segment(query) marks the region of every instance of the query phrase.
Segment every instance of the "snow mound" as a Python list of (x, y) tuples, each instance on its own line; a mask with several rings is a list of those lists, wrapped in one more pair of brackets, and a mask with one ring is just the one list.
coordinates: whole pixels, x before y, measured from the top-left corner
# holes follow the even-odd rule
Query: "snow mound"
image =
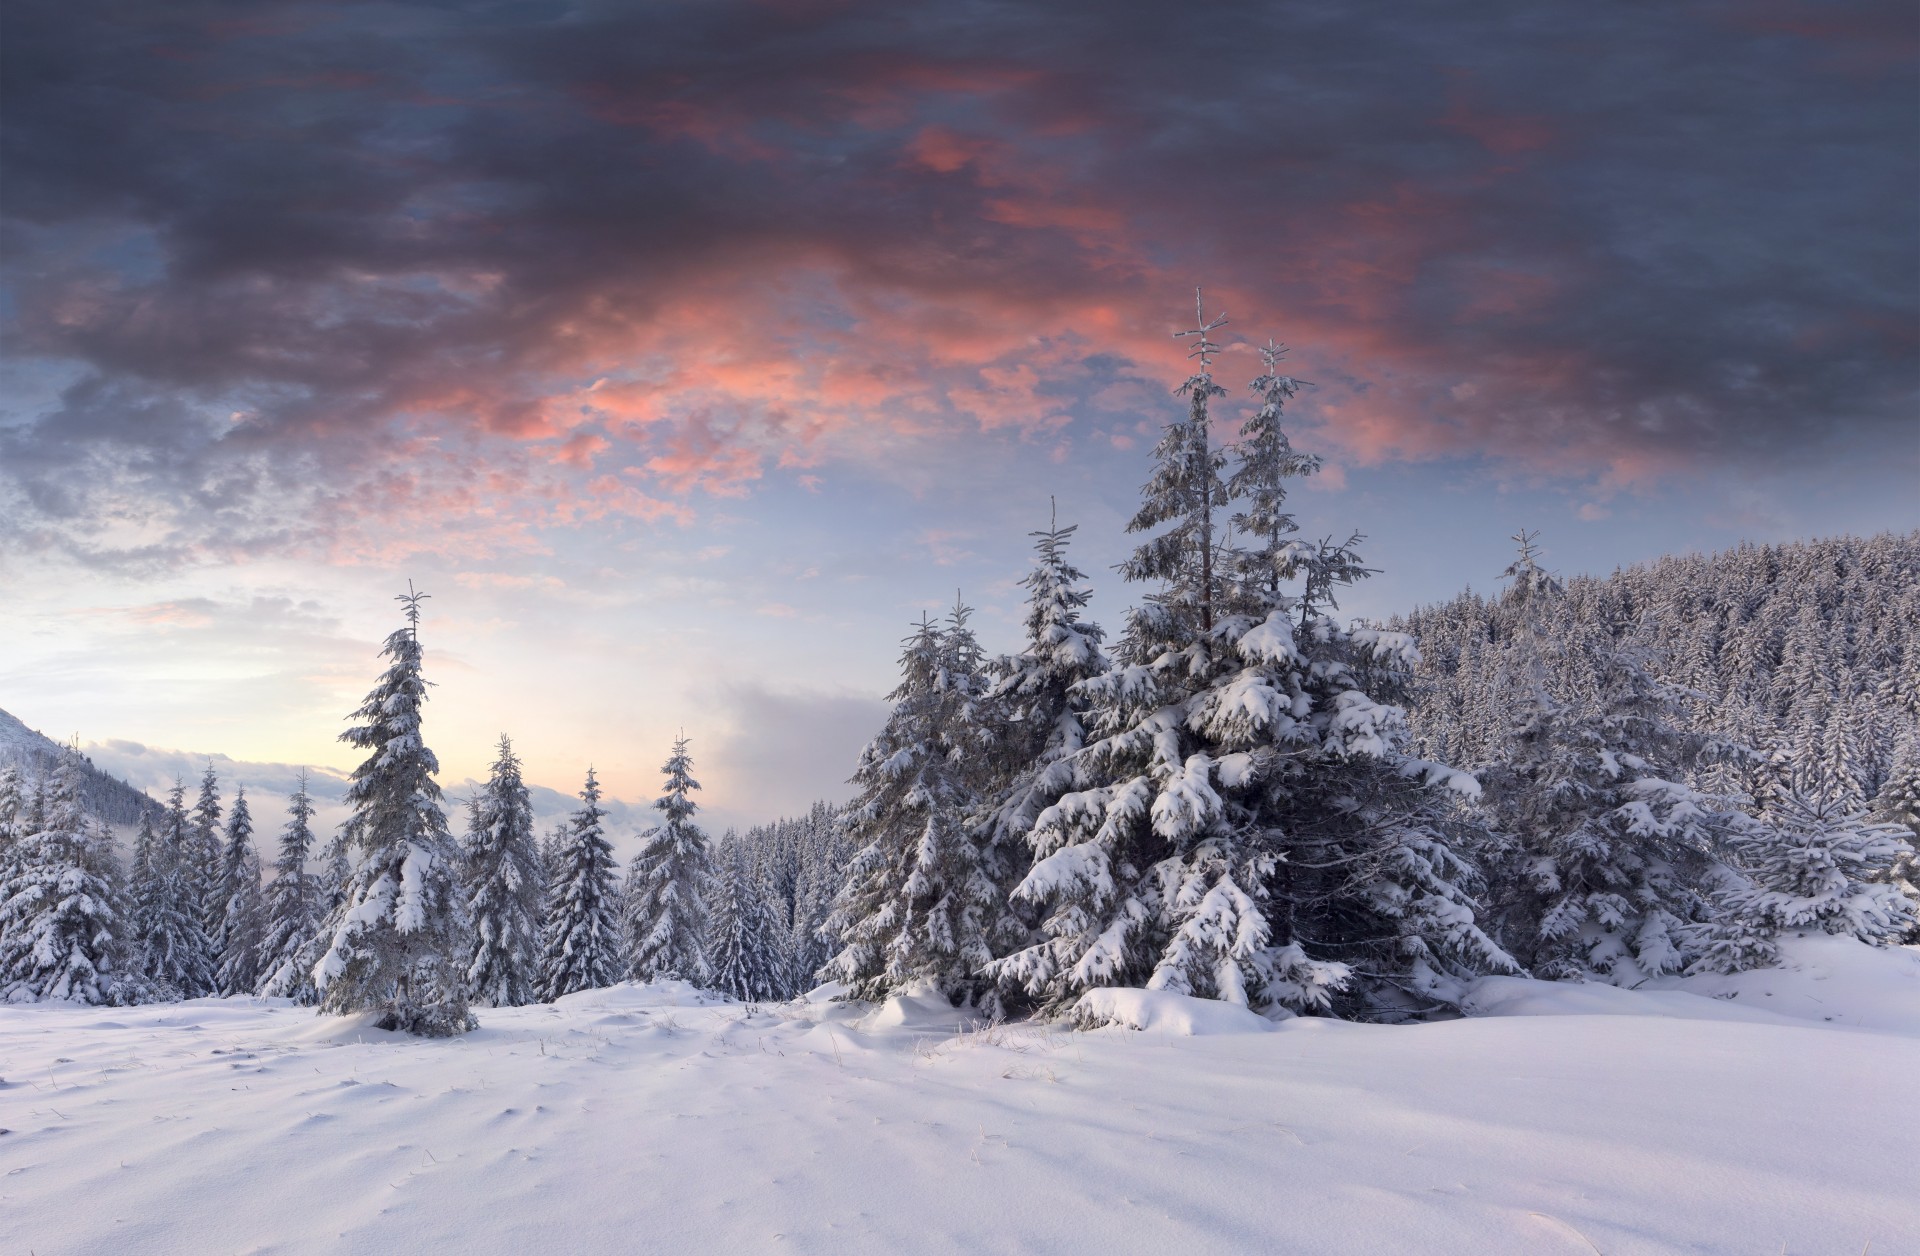
[(1086, 1027), (1108, 1026), (1168, 1035), (1185, 1036), (1260, 1033), (1276, 1028), (1272, 1021), (1243, 1007), (1165, 991), (1109, 988), (1087, 991), (1074, 1007), (1074, 1019)]
[(860, 1028), (867, 1031), (910, 1031), (924, 1033), (955, 1034), (976, 1019), (968, 1010), (955, 1007), (947, 997), (931, 984), (916, 984), (885, 1001), (877, 1010), (860, 1022)]
[(1487, 977), (1474, 982), (1460, 1006), (1470, 1017), (1555, 1016), (1624, 1016), (1778, 1024), (1790, 1020), (1765, 1009), (1734, 1005), (1682, 990), (1623, 989), (1601, 982), (1544, 981), (1520, 977)]
[(1761, 1009), (1773, 1014), (1824, 1025), (1920, 1036), (1920, 946), (1874, 947), (1853, 939), (1817, 934), (1784, 937), (1780, 940), (1781, 966), (1733, 974), (1664, 979), (1647, 984), (1650, 990), (1680, 990), (1709, 997), (1718, 1003)]
[(1470, 1016), (1631, 1016), (1776, 1024), (1815, 1022), (1827, 1026), (1920, 1036), (1920, 946), (1877, 948), (1850, 938), (1814, 935), (1781, 939), (1782, 966), (1728, 975), (1707, 974), (1651, 980), (1629, 991), (1601, 983), (1551, 982), (1515, 977), (1488, 977), (1473, 983), (1461, 1007)]

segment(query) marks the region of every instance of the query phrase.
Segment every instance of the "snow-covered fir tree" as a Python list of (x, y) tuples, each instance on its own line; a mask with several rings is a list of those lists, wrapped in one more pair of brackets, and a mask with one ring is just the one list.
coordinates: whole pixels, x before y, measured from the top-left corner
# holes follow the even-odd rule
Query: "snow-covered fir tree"
[(0, 1002), (47, 998), (95, 1004), (128, 1000), (122, 968), (128, 949), (111, 839), (102, 826), (85, 812), (81, 798), (81, 767), (76, 753), (68, 752), (53, 767), (43, 819), (36, 827), (19, 835), (0, 875)]
[(266, 926), (266, 911), (258, 853), (252, 841), (252, 821), (243, 786), (236, 786), (234, 804), (228, 816), (220, 896), (225, 904), (221, 930), (215, 942), (217, 961), (216, 981), (220, 994), (253, 994), (260, 980), (259, 950)]
[(1078, 752), (1086, 742), (1086, 702), (1077, 686), (1109, 669), (1102, 627), (1084, 616), (1091, 597), (1083, 573), (1068, 560), (1067, 548), (1076, 526), (1060, 527), (1056, 521), (1047, 531), (1035, 533), (1035, 566), (1022, 583), (1029, 591), (1025, 620), (1026, 644), (1019, 654), (994, 660), (985, 699), (995, 736), (984, 836), (996, 860), (1006, 865), (1009, 886), (1023, 877), (1029, 861), (1025, 838), (1041, 808), (1067, 781), (1063, 760)]
[(654, 805), (663, 822), (642, 836), (642, 847), (630, 864), (624, 892), (624, 929), (628, 974), (636, 980), (675, 978), (703, 984), (711, 975), (704, 946), (710, 922), (709, 901), (716, 876), (708, 837), (694, 821), (697, 807), (690, 795), (701, 786), (692, 777), (688, 738), (680, 736), (662, 770), (667, 783)]
[(713, 891), (707, 952), (711, 987), (747, 1003), (778, 998), (784, 982), (777, 939), (759, 883), (749, 862), (750, 853), (736, 835), (730, 833), (722, 840), (716, 860), (718, 871)]
[(342, 909), (332, 921), (328, 949), (312, 971), (324, 1013), (379, 1012), (379, 1027), (427, 1036), (451, 1036), (475, 1027), (464, 984), (470, 941), (460, 877), (460, 853), (441, 806), (437, 759), (421, 737), (421, 708), (428, 694), (417, 631), (422, 597), (411, 590), (402, 597), (408, 625), (389, 635), (381, 653), (391, 664), (353, 717), (361, 721), (341, 738), (369, 755), (353, 774), (346, 799), (352, 809), (345, 836), (357, 858), (348, 877)]
[(1506, 734), (1480, 775), (1487, 787), (1486, 814), (1498, 840), (1492, 845), (1490, 909), (1495, 935), (1539, 977), (1598, 978), (1624, 984), (1683, 970), (1698, 956), (1699, 926), (1710, 910), (1710, 889), (1724, 878), (1717, 851), (1732, 817), (1688, 782), (1708, 740), (1689, 729), (1678, 690), (1651, 675), (1642, 651), (1619, 644), (1598, 625), (1582, 631), (1558, 621), (1570, 610), (1557, 585), (1533, 560), (1532, 534), (1522, 533), (1522, 555), (1510, 569), (1509, 603), (1519, 618), (1490, 683), (1492, 700), (1507, 714)]
[(4, 868), (10, 854), (21, 833), (26, 807), (24, 780), (17, 764), (7, 763), (0, 766), (0, 869)]
[(549, 1001), (578, 991), (608, 986), (620, 979), (619, 930), (620, 916), (615, 863), (603, 829), (605, 813), (599, 806), (602, 795), (593, 770), (589, 767), (580, 796), (584, 805), (571, 815), (565, 838), (555, 853), (556, 863), (546, 903), (540, 979), (541, 997)]
[(314, 809), (304, 768), (297, 789), (288, 799), (288, 818), (280, 837), (272, 881), (266, 886), (266, 921), (258, 950), (259, 994), (287, 998), (309, 1007), (319, 1000), (310, 970), (320, 957), (316, 951), (322, 924), (321, 884), (307, 869), (314, 841), (311, 822)]
[(824, 931), (839, 939), (841, 948), (821, 971), (820, 977), (847, 982), (857, 997), (882, 998), (904, 988), (929, 984), (954, 1001), (993, 993), (981, 976), (987, 963), (1026, 934), (993, 876), (986, 840), (970, 830), (968, 819), (981, 805), (992, 770), (993, 727), (977, 708), (985, 686), (966, 606), (958, 605), (943, 626), (925, 618), (902, 651), (902, 682), (890, 695), (894, 708), (878, 736), (864, 749), (853, 780), (859, 792), (842, 815), (848, 838), (859, 846)]
[[(1902, 891), (1920, 914), (1920, 732), (1905, 737), (1892, 756), (1888, 780), (1875, 800), (1873, 817), (1880, 822), (1896, 826), (1902, 831), (1904, 847), (1886, 879)], [(1910, 943), (1920, 942), (1920, 922), (1916, 922), (1904, 940)]]
[(215, 957), (210, 940), (202, 927), (193, 861), (197, 844), (193, 822), (184, 803), (184, 784), (177, 779), (169, 793), (149, 871), (146, 892), (140, 895), (138, 929), (144, 974), (180, 998), (197, 998), (216, 990)]
[(509, 738), (503, 734), (484, 791), (473, 801), (465, 844), (465, 873), (474, 944), (466, 978), (475, 1001), (486, 1006), (519, 1006), (538, 999), (542, 965), (540, 917), (545, 881), (535, 834), (531, 801)]
[[(1474, 789), (1470, 779), (1405, 754), (1403, 714), (1392, 704), (1415, 652), (1404, 635), (1341, 627), (1325, 616), (1334, 587), (1365, 572), (1348, 546), (1323, 546), (1305, 557), (1322, 560), (1306, 577), (1317, 600), (1306, 607), (1280, 588), (1301, 561), (1284, 508), (1284, 479), (1305, 469), (1267, 428), (1255, 429), (1241, 452), (1240, 491), (1257, 496), (1252, 550), (1221, 551), (1211, 515), (1222, 506), (1218, 459), (1207, 447), (1207, 398), (1223, 395), (1210, 375), (1213, 321), (1194, 328), (1201, 369), (1182, 386), (1190, 412), (1160, 443), (1131, 531), (1150, 534), (1121, 571), (1158, 586), (1129, 618), (1117, 669), (1081, 682), (1095, 736), (1068, 760), (1071, 781), (1037, 817), (1028, 836), (1036, 862), (1014, 896), (1042, 913), (1043, 939), (990, 965), (991, 973), (1054, 1010), (1072, 1009), (1085, 990), (1134, 984), (1263, 1007), (1387, 1014), (1451, 999), (1468, 976), (1513, 964), (1474, 923), (1471, 868), (1450, 845), (1435, 785)], [(1256, 389), (1287, 395), (1271, 367)]]
[(1244, 508), (1233, 516), (1233, 524), (1250, 543), (1237, 551), (1237, 577), (1255, 591), (1255, 604), (1272, 605), (1301, 573), (1301, 563), (1319, 552), (1294, 540), (1299, 525), (1286, 505), (1290, 481), (1319, 471), (1322, 459), (1295, 450), (1284, 426), (1284, 408), (1305, 383), (1281, 372), (1285, 348), (1271, 341), (1260, 351), (1265, 370), (1250, 386), (1262, 402), (1257, 412), (1244, 425), (1233, 451), (1235, 468), (1226, 486), (1227, 497), (1244, 503)]
[(1718, 919), (1706, 930), (1707, 950), (1695, 967), (1724, 972), (1768, 965), (1777, 960), (1777, 939), (1781, 934), (1818, 932), (1852, 937), (1878, 946), (1897, 941), (1915, 925), (1915, 904), (1890, 881), (1909, 847), (1902, 828), (1872, 821), (1863, 811), (1839, 801), (1832, 785), (1824, 793), (1807, 778), (1819, 775), (1803, 768), (1769, 799), (1760, 822), (1741, 825), (1731, 835), (1737, 872), (1726, 879), (1716, 908)]
[(219, 936), (224, 925), (226, 904), (224, 848), (221, 838), (223, 810), (217, 774), (209, 761), (202, 778), (198, 796), (192, 811), (191, 839), (187, 851), (187, 880), (198, 907), (201, 926), (214, 949), (212, 953), (216, 964), (219, 957)]

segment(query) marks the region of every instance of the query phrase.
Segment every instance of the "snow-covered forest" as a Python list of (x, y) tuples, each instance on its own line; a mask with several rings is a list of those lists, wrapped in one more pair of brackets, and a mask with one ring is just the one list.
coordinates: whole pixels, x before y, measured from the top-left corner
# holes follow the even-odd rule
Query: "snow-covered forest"
[(1756, 547), (1564, 581), (1544, 568), (1526, 531), (1495, 596), (1468, 594), (1384, 626), (1339, 617), (1341, 591), (1369, 575), (1362, 538), (1306, 540), (1288, 491), (1321, 464), (1289, 440), (1284, 410), (1300, 389), (1271, 342), (1251, 389), (1259, 408), (1221, 441), (1212, 321), (1198, 320), (1179, 418), (1165, 426), (1130, 530), (1140, 542), (1119, 573), (1140, 597), (1115, 633), (1089, 619), (1090, 587), (1059, 521), (1035, 533), (1024, 640), (1003, 654), (979, 642), (964, 604), (914, 625), (903, 646), (892, 714), (852, 770), (852, 799), (717, 839), (701, 827), (692, 749), (683, 737), (666, 756), (655, 824), (627, 869), (616, 866), (592, 769), (569, 821), (538, 836), (514, 744), (503, 736), (486, 786), (450, 818), (429, 744), (423, 595), (408, 588), (380, 677), (341, 738), (362, 753), (338, 832), (315, 834), (305, 787), (282, 801), (225, 792), (213, 769), (139, 814), (129, 850), (118, 849), (78, 755), (0, 768), (0, 995), (114, 1005), (245, 994), (281, 997), (434, 1037), (471, 1030), (477, 1007), (526, 1005), (630, 980), (680, 979), (746, 1001), (790, 999), (825, 982), (866, 1001), (931, 992), (982, 1015), (1096, 1025), (1115, 1019), (1111, 990), (1157, 990), (1278, 1014), (1395, 1021), (1457, 1015), (1470, 982), (1497, 973), (1635, 985), (1652, 978), (1771, 965), (1783, 933), (1816, 930), (1880, 946), (1914, 936), (1920, 841), (1920, 533)]
[[(1303, 1215), (1299, 1234), (1365, 1234), (1389, 1248), (1445, 1238), (1453, 1251), (1609, 1250), (1815, 1242), (1831, 1201), (1848, 1200), (1850, 1226), (1874, 1238), (1920, 1226), (1891, 1169), (1902, 1107), (1863, 1103), (1860, 1079), (1890, 1077), (1920, 1024), (1920, 533), (1747, 548), (1564, 581), (1518, 536), (1493, 596), (1468, 594), (1384, 625), (1341, 618), (1342, 593), (1371, 574), (1361, 537), (1308, 540), (1288, 490), (1320, 462), (1294, 447), (1283, 425), (1299, 384), (1271, 344), (1251, 388), (1259, 408), (1228, 440), (1203, 319), (1180, 415), (1163, 429), (1118, 574), (1137, 591), (1123, 624), (1093, 622), (1070, 523), (1034, 532), (1023, 639), (996, 653), (961, 604), (909, 626), (890, 715), (851, 770), (852, 797), (740, 832), (709, 833), (702, 824), (694, 748), (684, 735), (665, 750), (653, 821), (623, 869), (596, 771), (583, 766), (578, 808), (538, 833), (519, 751), (500, 737), (487, 781), (461, 808), (442, 797), (429, 712), (432, 621), (411, 585), (381, 652), (385, 665), (341, 738), (359, 754), (341, 826), (318, 832), (305, 781), (287, 799), (252, 795), (211, 767), (137, 807), (129, 842), (95, 806), (91, 767), (76, 752), (0, 767), (0, 1065), (37, 1091), (81, 1091), (26, 1108), (0, 1081), (42, 1143), (64, 1130), (98, 1152), (68, 1165), (173, 1157), (167, 1123), (224, 1113), (194, 1149), (224, 1182), (262, 1158), (261, 1112), (305, 1112), (301, 1139), (398, 1137), (392, 1163), (320, 1152), (328, 1221), (297, 1231), (302, 1250), (393, 1250), (451, 1241), (470, 1251), (563, 1241), (611, 1251), (644, 1224), (678, 1247), (763, 1246), (797, 1231), (811, 1250), (1002, 1246), (1014, 1234), (1061, 1249), (1199, 1244), (1252, 1251), (1271, 1222), (1251, 1205), (1276, 1189)], [(119, 1246), (121, 1222), (56, 1220), (75, 1191), (103, 1189), (35, 1161), (3, 1237)], [(624, 1164), (638, 1147), (703, 1211), (581, 1194), (578, 1156)], [(1217, 1208), (1192, 1212), (1201, 1187), (1158, 1151), (1113, 1164), (1112, 1126), (1123, 1149), (1195, 1129), (1178, 1153), (1228, 1182)], [(285, 1242), (275, 1211), (197, 1193), (233, 1242)], [(928, 1204), (914, 1234), (898, 1204), (928, 1179), (911, 1166), (963, 1154), (973, 1173)], [(203, 1232), (177, 1208), (140, 1204), (150, 1217), (129, 1250), (186, 1250)], [(1038, 1203), (1117, 1183), (1114, 1209), (1154, 1200), (1152, 1217), (1120, 1224), (1099, 1207), (1055, 1217)], [(1649, 1128), (1682, 1147), (1687, 1175), (1623, 1171)], [(1356, 1180), (1460, 1198), (1414, 1213), (1348, 1197)], [(742, 1212), (725, 1192), (732, 1164), (782, 1166)], [(474, 1247), (472, 1193), (512, 1200), (489, 1246)], [(1182, 1050), (1174, 1073), (1120, 1041), (1218, 1038)], [(841, 1088), (851, 1081), (880, 1141), (844, 1133)], [(1550, 1160), (1515, 1159), (1505, 1132), (1517, 1122), (1551, 1144)], [(1340, 1143), (1279, 1186), (1265, 1174), (1300, 1147)], [(434, 1112), (391, 1130), (378, 1105), (405, 1092)], [(997, 1083), (1087, 1086), (1009, 1108)], [(397, 1223), (388, 1193), (447, 1174)], [(1762, 1207), (1735, 1207), (1756, 1180), (1793, 1180)], [(1847, 1145), (1805, 1131), (1842, 1108)], [(1798, 1097), (1785, 1106), (1728, 1100), (1733, 1088)], [(1444, 1167), (1415, 1137), (1452, 1130)], [(959, 1144), (939, 1133), (954, 1121), (977, 1125)], [(528, 1170), (557, 1139), (564, 1163)]]

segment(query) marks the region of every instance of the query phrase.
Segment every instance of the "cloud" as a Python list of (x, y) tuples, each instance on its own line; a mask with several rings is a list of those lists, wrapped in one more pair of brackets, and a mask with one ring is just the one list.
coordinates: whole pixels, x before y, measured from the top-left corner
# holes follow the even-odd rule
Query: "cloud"
[(1234, 314), (1230, 336), (1286, 338), (1317, 392), (1301, 413), (1315, 441), (1362, 464), (1470, 455), (1576, 481), (1640, 485), (1700, 468), (1844, 459), (1910, 433), (1916, 349), (1913, 74), (1877, 5), (1575, 6), (1401, 14), (1389, 25), (1342, 5), (1225, 4), (1200, 25), (1160, 4), (1120, 3), (1085, 12), (958, 3), (931, 15), (882, 4), (531, 7), (486, 16), (433, 6), (262, 7), (242, 26), (217, 4), (72, 6), (29, 0), (10, 9), (4, 73), (8, 354), (61, 386), (0, 416), (0, 508), (11, 549), (135, 573), (288, 552), (383, 563), (411, 553), (539, 553), (554, 528), (658, 529), (784, 473), (811, 487), (830, 462), (910, 478), (968, 441), (1058, 450), (1138, 439), (1099, 418), (1161, 397), (1183, 367), (1167, 339), (1196, 280)]
[(711, 747), (695, 747), (699, 774), (709, 791), (733, 801), (733, 807), (714, 810), (708, 818), (714, 828), (764, 823), (776, 817), (802, 814), (817, 800), (842, 801), (852, 793), (845, 783), (857, 765), (859, 752), (883, 724), (888, 707), (881, 699), (854, 693), (790, 687), (756, 681), (723, 684), (712, 695), (728, 729)]

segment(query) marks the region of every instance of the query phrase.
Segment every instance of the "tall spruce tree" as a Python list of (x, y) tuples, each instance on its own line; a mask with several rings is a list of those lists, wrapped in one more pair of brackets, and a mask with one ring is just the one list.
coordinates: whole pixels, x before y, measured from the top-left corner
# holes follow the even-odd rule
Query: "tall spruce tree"
[(485, 790), (473, 802), (466, 839), (466, 880), (474, 945), (466, 976), (475, 1001), (485, 1006), (508, 1007), (534, 1002), (539, 994), (542, 962), (540, 916), (545, 885), (529, 794), (509, 738), (503, 733)]
[[(1223, 395), (1210, 376), (1214, 328), (1201, 314), (1192, 353), (1201, 368), (1182, 386), (1190, 413), (1163, 438), (1130, 531), (1151, 533), (1121, 571), (1158, 586), (1129, 618), (1117, 668), (1078, 685), (1091, 705), (1094, 737), (1068, 760), (1068, 779), (1036, 817), (1028, 836), (1035, 863), (1013, 896), (1041, 913), (1042, 939), (992, 964), (989, 971), (1050, 1009), (1097, 1020), (1099, 1004), (1080, 1001), (1089, 989), (1131, 984), (1263, 1007), (1388, 1016), (1456, 999), (1467, 976), (1512, 968), (1512, 961), (1474, 924), (1473, 870), (1452, 846), (1435, 785), (1474, 790), (1470, 778), (1408, 756), (1399, 697), (1414, 650), (1404, 635), (1341, 627), (1326, 616), (1331, 588), (1364, 572), (1350, 546), (1326, 546), (1306, 556), (1320, 565), (1299, 571), (1317, 600), (1306, 604), (1281, 588), (1302, 564), (1284, 508), (1284, 480), (1302, 470), (1277, 430), (1279, 407), (1268, 404), (1240, 447), (1236, 485), (1254, 501), (1244, 526), (1255, 548), (1222, 552), (1212, 522), (1221, 462), (1206, 451), (1206, 398)], [(1256, 389), (1278, 403), (1291, 394), (1270, 365)]]
[(258, 853), (252, 841), (252, 821), (243, 786), (236, 786), (235, 800), (228, 818), (224, 853), (221, 896), (225, 904), (221, 930), (216, 940), (218, 990), (222, 995), (253, 994), (260, 980), (259, 949), (266, 925), (266, 912)]
[(224, 854), (221, 838), (223, 810), (217, 775), (210, 760), (202, 777), (197, 800), (192, 811), (191, 839), (187, 849), (187, 881), (198, 908), (201, 927), (212, 946), (214, 963), (219, 962), (218, 940), (225, 920), (226, 898)]
[(288, 819), (281, 833), (272, 881), (266, 886), (266, 924), (258, 949), (259, 994), (287, 998), (307, 1007), (319, 1001), (310, 970), (320, 957), (315, 951), (322, 925), (321, 883), (307, 868), (314, 841), (311, 824), (314, 809), (304, 768), (297, 789), (288, 799)]
[(968, 818), (979, 807), (992, 771), (992, 726), (976, 706), (985, 683), (978, 670), (979, 649), (967, 624), (968, 610), (960, 604), (943, 627), (926, 618), (904, 645), (901, 683), (890, 696), (895, 707), (878, 736), (866, 747), (852, 781), (860, 791), (841, 816), (846, 836), (857, 849), (823, 932), (837, 938), (841, 947), (819, 976), (848, 983), (858, 998), (881, 998), (910, 986), (929, 984), (951, 1000), (962, 1001), (993, 993), (981, 975), (996, 953), (1025, 936), (994, 879), (984, 840), (969, 829)]
[(1067, 549), (1076, 525), (1060, 527), (1056, 521), (1046, 531), (1032, 533), (1036, 552), (1034, 567), (1022, 583), (1029, 593), (1025, 622), (1026, 646), (1019, 654), (994, 661), (985, 700), (995, 727), (995, 780), (990, 787), (986, 837), (996, 852), (1017, 848), (1012, 860), (1023, 876), (1026, 862), (1025, 837), (1045, 800), (1065, 783), (1063, 761), (1086, 744), (1086, 700), (1078, 689), (1082, 682), (1106, 672), (1112, 665), (1103, 648), (1104, 630), (1084, 615), (1091, 598), (1083, 573), (1068, 560)]
[(599, 805), (602, 796), (593, 769), (589, 767), (580, 797), (584, 805), (571, 816), (564, 841), (558, 845), (554, 878), (548, 891), (541, 971), (541, 994), (548, 1001), (579, 991), (611, 985), (619, 979), (619, 904), (611, 846), (603, 833), (604, 812)]
[[(18, 766), (12, 762), (0, 766), (0, 869), (4, 868), (12, 850), (22, 831), (26, 801), (23, 777)], [(147, 816), (143, 808), (142, 817)]]
[(198, 998), (216, 990), (215, 960), (211, 943), (201, 925), (194, 862), (197, 843), (192, 820), (184, 803), (184, 784), (177, 779), (169, 793), (151, 866), (149, 892), (142, 897), (142, 914), (139, 924), (144, 974), (181, 998)]
[(781, 964), (766, 903), (743, 842), (731, 832), (721, 843), (717, 858), (718, 872), (714, 888), (707, 953), (712, 987), (746, 1003), (779, 998), (782, 984)]
[(624, 931), (629, 975), (636, 980), (674, 978), (702, 984), (711, 977), (705, 946), (715, 871), (708, 838), (693, 819), (698, 809), (690, 794), (701, 787), (690, 775), (691, 761), (686, 736), (678, 737), (662, 770), (667, 782), (654, 806), (662, 815), (662, 823), (644, 835), (642, 847), (630, 864), (624, 895)]
[(358, 857), (348, 876), (342, 908), (331, 922), (330, 946), (312, 971), (324, 1013), (379, 1012), (378, 1027), (426, 1036), (450, 1036), (475, 1028), (464, 983), (470, 940), (460, 879), (460, 853), (442, 810), (437, 759), (421, 737), (421, 707), (428, 696), (417, 629), (422, 598), (410, 588), (401, 600), (408, 625), (389, 635), (381, 653), (391, 664), (353, 717), (361, 722), (340, 736), (369, 755), (354, 772), (346, 799), (352, 809), (345, 836)]
[(1280, 371), (1286, 349), (1271, 340), (1260, 351), (1265, 370), (1250, 386), (1261, 399), (1259, 410), (1244, 425), (1232, 452), (1236, 465), (1226, 487), (1228, 498), (1244, 502), (1244, 508), (1232, 517), (1237, 530), (1251, 543), (1237, 551), (1237, 576), (1254, 591), (1250, 602), (1263, 610), (1277, 603), (1284, 589), (1300, 576), (1302, 562), (1319, 552), (1294, 540), (1299, 525), (1286, 505), (1290, 481), (1319, 471), (1321, 458), (1295, 450), (1284, 426), (1284, 409), (1306, 383)]

